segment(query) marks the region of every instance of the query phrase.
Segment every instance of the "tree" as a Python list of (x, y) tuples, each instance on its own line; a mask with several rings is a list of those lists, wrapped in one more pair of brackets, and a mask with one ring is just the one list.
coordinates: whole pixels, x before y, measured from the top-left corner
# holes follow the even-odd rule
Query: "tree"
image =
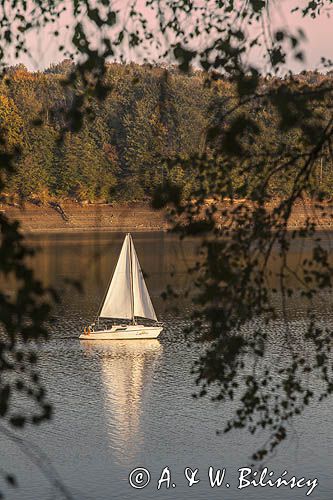
[(79, 133), (75, 134), (67, 133), (64, 140), (63, 149), (63, 155), (59, 161), (57, 184), (59, 191), (65, 195), (73, 197), (79, 201), (94, 201), (99, 200), (108, 201), (116, 184), (116, 179), (114, 175), (114, 168), (106, 151), (100, 150), (85, 127)]
[[(16, 291), (10, 295), (4, 288), (0, 292), (0, 328), (1, 332), (0, 353), (0, 418), (14, 428), (21, 428), (27, 425), (36, 425), (43, 421), (51, 418), (52, 409), (47, 397), (45, 389), (39, 378), (36, 353), (29, 347), (28, 340), (42, 338), (47, 336), (47, 322), (50, 317), (51, 304), (57, 297), (54, 291), (45, 289), (41, 282), (35, 278), (33, 272), (26, 264), (27, 257), (33, 256), (34, 251), (26, 245), (20, 232), (18, 222), (10, 222), (4, 214), (0, 211), (0, 225), (1, 229), (0, 246), (0, 277), (2, 283), (7, 283), (11, 280), (17, 284)], [(0, 119), (1, 123), (1, 146), (0, 151), (1, 167), (0, 190), (4, 190), (4, 182), (9, 182), (13, 171), (13, 159), (20, 149), (21, 143), (20, 131), (22, 123), (16, 108), (11, 100), (1, 95)], [(16, 486), (16, 477), (9, 473), (3, 472), (7, 483), (12, 486)], [(1, 431), (10, 436), (10, 431), (5, 427), (1, 426)], [(10, 117), (11, 127), (7, 128), (7, 121)]]
[(14, 175), (8, 185), (10, 192), (16, 192), (19, 200), (23, 200), (37, 198), (40, 200), (47, 200), (55, 180), (54, 177), (53, 167), (55, 160), (55, 155), (57, 134), (51, 127), (44, 125), (39, 127), (32, 127), (24, 139), (24, 146), (19, 160), (17, 163), (15, 177)]
[[(206, 231), (211, 236), (203, 244), (204, 259), (199, 265), (197, 305), (194, 322), (196, 332), (210, 341), (210, 346), (196, 366), (202, 396), (214, 384), (218, 385), (217, 399), (224, 401), (239, 393), (239, 408), (226, 429), (247, 426), (252, 433), (263, 427), (271, 432), (268, 442), (253, 457), (260, 460), (286, 437), (288, 420), (317, 396), (320, 400), (328, 396), (333, 388), (330, 352), (332, 332), (318, 324), (311, 308), (311, 302), (317, 291), (331, 289), (332, 271), (327, 252), (316, 236), (314, 224), (310, 221), (290, 236), (314, 238), (312, 258), (303, 260), (297, 269), (290, 268), (287, 257), (290, 246), (288, 223), (295, 204), (304, 200), (305, 194), (313, 193), (312, 184), (320, 157), (330, 151), (333, 128), (331, 106), (320, 116), (314, 109), (314, 103), (324, 108), (332, 93), (331, 79), (313, 86), (320, 77), (315, 73), (308, 79), (278, 78), (290, 57), (300, 62), (304, 57), (302, 30), (291, 30), (286, 26), (271, 30), (270, 18), (273, 2), (257, 0), (245, 1), (236, 6), (233, 0), (201, 2), (147, 1), (145, 11), (140, 10), (141, 2), (133, 1), (128, 18), (123, 22), (111, 2), (80, 0), (72, 4), (74, 13), (72, 39), (79, 60), (66, 82), (75, 89), (68, 108), (63, 113), (61, 136), (81, 129), (91, 98), (104, 99), (109, 90), (106, 79), (108, 57), (125, 58), (134, 53), (146, 61), (176, 59), (181, 71), (188, 72), (195, 63), (206, 71), (205, 86), (224, 79), (232, 85), (234, 95), (227, 109), (220, 111), (214, 123), (208, 125), (202, 149), (193, 155), (191, 163), (198, 175), (188, 203), (180, 205), (173, 196), (177, 191), (165, 192), (168, 184), (164, 185), (163, 199), (176, 204), (175, 214), (188, 222), (183, 234)], [(278, 388), (274, 368), (264, 358), (267, 346), (266, 326), (277, 313), (266, 286), (269, 273), (267, 265), (274, 246), (278, 248), (281, 264), (277, 276), (283, 306), (293, 290), (286, 283), (291, 275), (299, 285), (298, 293), (309, 305), (307, 329), (303, 332), (305, 340), (312, 345), (316, 354), (313, 360), (292, 349), (278, 373), (281, 383)], [(2, 58), (9, 44), (19, 56), (26, 48), (26, 35), (60, 17), (61, 3), (36, 0), (29, 19), (20, 12), (26, 8), (24, 2), (2, 2), (11, 7), (0, 15), (0, 22), (5, 31), (0, 50)], [(292, 144), (277, 150), (267, 151), (257, 115), (248, 112), (249, 102), (274, 109), (279, 133), (293, 136)], [(331, 4), (330, 0), (315, 0), (298, 7), (304, 16), (317, 17)], [(272, 209), (267, 205), (273, 188), (284, 180), (288, 183), (285, 197)], [(307, 385), (303, 375), (310, 372), (318, 374), (324, 384), (322, 394), (316, 396)], [(217, 224), (216, 218), (221, 202), (232, 200), (230, 210), (220, 212), (227, 224)], [(2, 219), (3, 241), (13, 232), (17, 239), (17, 229)], [(242, 334), (242, 326), (257, 319), (251, 337)], [(270, 86), (260, 75), (262, 69), (275, 75)], [(204, 221), (197, 220), (208, 197), (215, 201), (205, 210)], [(179, 157), (177, 161), (178, 169), (187, 170), (189, 160)], [(17, 265), (19, 257), (11, 251), (1, 265), (13, 258), (13, 267)], [(246, 359), (253, 361), (251, 376), (246, 370)], [(286, 340), (292, 347), (292, 339), (286, 322)], [(8, 334), (15, 332), (10, 324), (5, 323)], [(83, 10), (87, 16), (83, 24), (79, 18)], [(15, 303), (12, 310), (18, 311), (21, 304)], [(247, 201), (233, 203), (238, 196)], [(98, 50), (93, 40), (101, 40)], [(105, 35), (104, 25), (110, 32), (110, 37)], [(323, 60), (328, 69), (332, 62)], [(59, 44), (60, 53), (67, 50)], [(244, 383), (238, 384), (237, 377)]]
[(15, 104), (13, 100), (9, 98), (4, 95), (0, 95), (0, 124), (1, 130), (5, 144), (3, 144), (4, 148), (8, 153), (12, 153), (20, 147), (22, 143), (21, 136), (23, 128), (23, 124), (22, 119)]

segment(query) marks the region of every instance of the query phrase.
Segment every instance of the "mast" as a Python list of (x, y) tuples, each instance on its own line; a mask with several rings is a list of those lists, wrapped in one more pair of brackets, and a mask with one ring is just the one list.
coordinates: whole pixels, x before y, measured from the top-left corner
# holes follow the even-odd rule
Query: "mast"
[(131, 320), (133, 325), (135, 324), (134, 309), (134, 295), (133, 278), (132, 259), (132, 239), (130, 233), (128, 233), (129, 240), (130, 246), (129, 244), (130, 258), (130, 282), (131, 302)]
[(141, 317), (157, 321), (156, 315), (145, 283), (131, 235), (127, 233), (123, 243), (116, 267), (99, 311), (97, 316), (105, 318), (113, 319), (117, 318), (130, 320), (132, 324), (136, 324), (136, 317)]

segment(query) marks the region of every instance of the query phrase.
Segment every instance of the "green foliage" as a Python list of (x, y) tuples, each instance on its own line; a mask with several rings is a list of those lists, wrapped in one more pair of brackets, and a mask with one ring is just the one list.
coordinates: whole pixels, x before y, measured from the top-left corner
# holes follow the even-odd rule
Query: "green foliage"
[(207, 112), (213, 93), (212, 89), (204, 89), (204, 75), (199, 73), (190, 77), (176, 73), (172, 75), (166, 70), (149, 67), (112, 65), (108, 66), (105, 80), (112, 89), (105, 100), (99, 101), (93, 98), (89, 102), (89, 110), (78, 133), (66, 129), (59, 141), (59, 132), (66, 127), (65, 117), (72, 105), (74, 93), (60, 83), (68, 74), (69, 62), (65, 61), (44, 73), (29, 73), (25, 68), (15, 67), (8, 70), (7, 76), (0, 89), (0, 112), (3, 116), (3, 121), (11, 132), (7, 140), (20, 139), (21, 153), (16, 162), (16, 174), (6, 186), (6, 195), (12, 198), (19, 197), (22, 201), (36, 198), (42, 201), (54, 198), (69, 198), (73, 200), (95, 202), (102, 201), (151, 199), (156, 188), (169, 180), (188, 194), (191, 184), (191, 167), (189, 162), (186, 171), (178, 165), (168, 168), (168, 162), (178, 157), (189, 158), (202, 149), (205, 131), (209, 120)]
[[(12, 435), (9, 427), (22, 428), (28, 425), (37, 425), (52, 417), (52, 406), (48, 400), (45, 388), (39, 377), (36, 355), (29, 341), (48, 337), (47, 325), (50, 319), (51, 305), (58, 298), (54, 290), (44, 288), (43, 284), (34, 277), (34, 273), (27, 264), (27, 258), (34, 256), (34, 251), (26, 245), (23, 237), (19, 230), (19, 224), (15, 221), (9, 221), (5, 215), (0, 212), (0, 317), (0, 419), (5, 425), (1, 425), (1, 431), (8, 435)], [(0, 189), (4, 190), (4, 182), (11, 182), (15, 152), (22, 148), (22, 124), (15, 106), (11, 100), (1, 96), (2, 107), (0, 113), (2, 142), (0, 147), (1, 169)], [(10, 486), (15, 487), (17, 483), (14, 475), (5, 474), (5, 479)]]
[[(316, 317), (314, 301), (322, 292), (331, 293), (333, 270), (329, 255), (316, 232), (316, 225), (310, 218), (297, 230), (290, 232), (288, 225), (295, 204), (304, 202), (311, 195), (321, 213), (326, 207), (317, 202), (326, 195), (332, 196), (330, 184), (332, 159), (330, 144), (332, 133), (331, 78), (320, 77), (316, 85), (307, 81), (307, 75), (285, 81), (260, 79), (255, 96), (226, 109), (224, 100), (216, 99), (218, 120), (207, 137), (206, 154), (196, 159), (198, 174), (191, 195), (191, 203), (177, 203), (173, 216), (175, 227), (182, 235), (201, 234), (207, 236), (202, 246), (202, 259), (192, 270), (196, 275), (195, 309), (191, 331), (200, 340), (209, 340), (209, 347), (194, 366), (200, 396), (213, 393), (213, 399), (224, 403), (237, 397), (237, 409), (234, 416), (225, 425), (224, 432), (245, 427), (252, 433), (266, 432), (267, 440), (253, 455), (253, 460), (263, 460), (288, 436), (288, 421), (301, 413), (310, 402), (319, 402), (331, 395), (333, 391), (331, 346), (333, 331), (319, 324)], [(306, 313), (304, 329), (300, 334), (308, 352), (316, 353), (315, 359), (305, 355), (304, 349), (293, 347), (294, 338), (289, 328), (286, 310), (288, 300), (294, 295), (301, 297)], [(283, 362), (274, 367), (268, 356), (270, 341), (267, 332), (282, 308), (286, 351)], [(295, 238), (312, 243), (312, 256), (292, 265), (288, 258), (290, 246)], [(321, 389), (316, 393), (310, 389), (307, 374), (311, 373), (321, 380)], [(274, 250), (278, 256), (278, 264), (273, 270), (269, 264)], [(323, 166), (326, 161), (327, 185), (323, 180)], [(251, 334), (243, 333), (244, 326), (251, 330)], [(273, 195), (278, 195), (274, 204), (270, 203)], [(279, 286), (272, 289), (272, 281)]]
[[(68, 61), (47, 73), (31, 73), (21, 67), (11, 69), (1, 90), (0, 119), (7, 134), (8, 147), (15, 141), (20, 147), (20, 154), (16, 161), (16, 174), (6, 186), (6, 195), (24, 200), (38, 197), (42, 201), (55, 198), (67, 198), (88, 202), (151, 199), (156, 188), (170, 182), (183, 192), (183, 201), (191, 196), (197, 171), (194, 159), (204, 152), (217, 159), (220, 149), (234, 159), (230, 177), (233, 187), (230, 196), (244, 197), (244, 184), (249, 185), (253, 170), (269, 172), (269, 159), (273, 152), (275, 165), (287, 153), (292, 156), (304, 154), (308, 145), (321, 131), (331, 105), (329, 90), (332, 78), (309, 73), (293, 80), (260, 77), (255, 73), (251, 76), (244, 76), (234, 83), (220, 77), (214, 81), (207, 80), (208, 76), (202, 72), (185, 75), (177, 71), (134, 65), (123, 66), (114, 64), (108, 66), (105, 80), (111, 89), (105, 101), (91, 99), (82, 130), (76, 134), (69, 130), (65, 132), (59, 142), (59, 132), (66, 124), (64, 117), (70, 108), (75, 95), (60, 83), (68, 73)], [(327, 148), (321, 160), (320, 174), (313, 174), (309, 195), (320, 191), (328, 198), (332, 196), (331, 172), (332, 168)], [(268, 195), (277, 197), (286, 196), (291, 185), (289, 175), (282, 180), (280, 176), (270, 176)], [(243, 159), (256, 156), (257, 163), (250, 172)], [(237, 96), (245, 100), (240, 110)], [(251, 99), (252, 91), (258, 92), (257, 99)], [(242, 164), (236, 159), (243, 157)]]
[[(309, 221), (290, 237), (314, 238), (313, 256), (292, 269), (288, 265), (289, 235), (288, 224), (294, 205), (310, 195), (316, 198), (331, 197), (333, 117), (331, 77), (324, 78), (315, 73), (280, 81), (287, 60), (303, 61), (304, 32), (283, 26), (272, 32), (272, 8), (279, 8), (279, 2), (254, 0), (237, 3), (233, 0), (145, 1), (145, 11), (138, 0), (132, 1), (129, 12), (116, 11), (108, 0), (64, 2), (34, 0), (27, 16), (27, 3), (22, 0), (1, 1), (0, 24), (3, 34), (0, 41), (0, 61), (4, 67), (4, 54), (8, 49), (18, 57), (27, 51), (26, 37), (42, 27), (60, 24), (63, 9), (73, 9), (73, 23), (69, 29), (78, 64), (54, 68), (43, 74), (30, 74), (21, 65), (10, 70), (1, 85), (2, 173), (7, 188), (13, 157), (23, 150), (15, 163), (27, 180), (27, 188), (13, 179), (12, 190), (25, 197), (35, 189), (46, 189), (53, 195), (73, 196), (90, 200), (103, 199), (114, 185), (122, 198), (150, 197), (156, 185), (155, 207), (173, 201), (182, 218), (179, 224), (185, 233), (209, 232), (203, 247), (203, 261), (199, 266), (197, 305), (193, 327), (198, 336), (210, 340), (210, 346), (195, 367), (203, 397), (213, 385), (218, 387), (217, 400), (226, 401), (238, 394), (238, 409), (224, 430), (246, 427), (253, 433), (265, 429), (269, 434), (266, 444), (253, 456), (260, 461), (287, 436), (287, 422), (316, 398), (320, 401), (332, 393), (331, 331), (317, 325), (311, 302), (318, 291), (331, 289), (332, 271), (327, 254), (315, 236), (315, 226)], [(274, 366), (264, 358), (268, 344), (265, 325), (275, 318), (276, 311), (269, 297), (267, 267), (273, 246), (278, 249), (282, 263), (276, 276), (284, 304), (293, 291), (286, 283), (291, 274), (302, 286), (297, 291), (308, 305), (308, 323), (302, 338), (316, 354), (315, 359), (307, 359), (294, 348), (287, 321), (285, 325), (286, 345), (291, 348), (283, 366)], [(1, 218), (3, 254), (1, 272), (19, 271), (18, 278), (24, 279), (23, 291), (9, 307), (3, 294), (5, 313), (0, 316), (7, 338), (16, 340), (21, 331), (30, 336), (29, 325), (39, 317), (45, 319), (46, 307), (36, 316), (36, 296), (40, 290), (21, 260), (25, 251), (16, 226)], [(121, 61), (136, 55), (146, 62), (176, 60), (183, 75), (154, 68), (115, 65), (110, 72), (106, 60), (114, 57)], [(27, 177), (27, 166), (32, 159), (34, 139), (30, 134), (32, 121), (39, 124), (41, 143), (52, 145), (48, 151), (42, 146), (30, 181)], [(311, 0), (293, 8), (314, 19), (331, 6), (331, 0)], [(321, 394), (313, 395), (305, 375), (311, 372), (319, 376), (324, 388)], [(2, 386), (0, 414), (9, 415), (11, 391), (5, 382)], [(251, 336), (244, 335), (241, 328), (251, 320), (260, 323)], [(217, 218), (221, 203), (232, 200), (229, 214), (222, 210), (222, 224)], [(199, 64), (207, 75), (193, 74), (190, 64)], [(271, 81), (258, 76), (262, 68), (276, 76)], [(268, 206), (269, 199), (275, 194), (282, 195), (273, 209)], [(49, 126), (63, 139), (54, 145)], [(21, 425), (26, 421), (12, 415), (11, 424)], [(59, 39), (59, 52), (68, 58), (68, 52)], [(245, 366), (246, 358), (252, 361), (251, 377)], [(322, 64), (328, 69), (333, 66), (332, 61), (322, 58)], [(213, 200), (199, 220), (208, 197)], [(192, 82), (204, 83), (200, 91)], [(97, 159), (93, 166), (88, 165), (95, 154)], [(57, 40), (59, 33), (56, 29), (51, 35)], [(95, 181), (102, 169), (104, 178)]]
[(87, 128), (85, 126), (78, 134), (66, 133), (62, 147), (62, 153), (57, 160), (58, 166), (56, 180), (54, 184), (56, 192), (69, 196), (79, 201), (87, 200), (93, 202), (100, 199), (109, 200), (116, 183), (116, 179), (114, 173), (114, 165), (104, 150), (99, 148), (96, 143), (91, 137)]

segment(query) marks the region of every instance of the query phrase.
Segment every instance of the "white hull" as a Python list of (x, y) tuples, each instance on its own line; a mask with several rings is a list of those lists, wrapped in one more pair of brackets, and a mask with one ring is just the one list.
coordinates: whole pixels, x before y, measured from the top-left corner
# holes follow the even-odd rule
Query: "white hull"
[(111, 327), (113, 328), (107, 330), (93, 331), (89, 334), (82, 333), (79, 338), (82, 340), (123, 340), (146, 339), (153, 339), (157, 338), (163, 329), (161, 326), (154, 326), (148, 327), (141, 325), (129, 325), (124, 327), (115, 325)]

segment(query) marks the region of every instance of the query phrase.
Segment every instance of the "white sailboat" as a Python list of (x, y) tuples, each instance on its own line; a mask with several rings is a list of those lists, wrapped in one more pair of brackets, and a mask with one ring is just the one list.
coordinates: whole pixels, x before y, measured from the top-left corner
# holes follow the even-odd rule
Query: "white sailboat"
[[(112, 340), (141, 339), (150, 339), (157, 338), (163, 328), (158, 322), (143, 276), (131, 235), (128, 233), (125, 238), (117, 264), (110, 284), (108, 288), (97, 317), (97, 330), (95, 323), (86, 328), (79, 338), (91, 340)], [(98, 328), (100, 319), (117, 320), (130, 320), (130, 324), (114, 324), (111, 328), (103, 329)], [(137, 324), (136, 318), (145, 318), (155, 322), (154, 326), (146, 326), (141, 324)]]

